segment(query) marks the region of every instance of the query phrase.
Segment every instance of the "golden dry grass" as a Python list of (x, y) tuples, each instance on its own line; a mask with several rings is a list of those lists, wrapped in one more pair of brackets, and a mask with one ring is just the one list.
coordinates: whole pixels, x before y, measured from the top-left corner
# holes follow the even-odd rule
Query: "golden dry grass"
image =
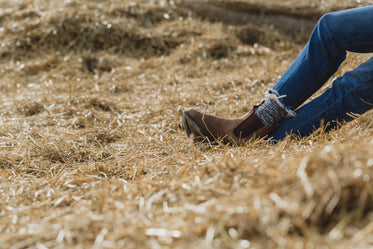
[[(149, 1), (20, 0), (16, 1), (0, 1), (0, 70), (1, 74), (0, 131), (0, 248), (291, 248), (371, 248), (373, 228), (373, 132), (372, 111), (360, 116), (354, 121), (327, 134), (319, 130), (309, 137), (301, 139), (288, 138), (274, 145), (264, 141), (255, 141), (243, 147), (215, 146), (193, 143), (184, 133), (180, 116), (184, 108), (197, 107), (208, 112), (228, 116), (241, 115), (262, 98), (266, 90), (273, 85), (302, 48), (307, 32), (296, 35), (274, 27), (250, 25), (231, 25), (208, 21), (191, 10), (191, 1)], [(369, 4), (370, 1), (290, 1), (248, 1), (234, 1), (249, 10), (260, 7), (275, 13), (283, 13), (300, 18), (309, 7), (318, 15), (330, 10)], [(341, 75), (372, 56), (350, 54), (336, 76)], [(232, 10), (236, 5), (226, 1), (208, 1)], [(256, 34), (251, 37), (243, 36), (246, 31)]]

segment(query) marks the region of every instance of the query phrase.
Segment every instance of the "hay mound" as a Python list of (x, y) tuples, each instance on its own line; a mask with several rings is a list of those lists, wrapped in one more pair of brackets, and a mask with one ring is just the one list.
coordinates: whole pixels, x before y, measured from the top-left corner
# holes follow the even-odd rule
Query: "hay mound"
[(64, 6), (63, 11), (56, 11), (53, 15), (41, 16), (38, 14), (26, 14), (26, 19), (21, 21), (21, 27), (15, 29), (11, 27), (5, 29), (4, 32), (12, 33), (4, 44), (8, 45), (3, 49), (1, 57), (16, 57), (23, 56), (28, 53), (36, 53), (41, 50), (46, 51), (52, 50), (66, 53), (72, 50), (79, 52), (86, 51), (96, 52), (103, 51), (122, 54), (132, 57), (149, 57), (155, 55), (167, 55), (173, 49), (185, 40), (186, 36), (190, 35), (186, 30), (170, 33), (158, 33), (155, 27), (163, 21), (172, 22), (184, 17), (186, 14), (184, 10), (177, 11), (167, 8), (150, 8), (146, 5), (141, 8), (137, 5), (130, 5), (124, 6), (121, 3), (118, 7), (110, 8), (101, 17), (97, 16), (94, 8), (89, 5), (84, 5), (85, 11), (77, 11), (75, 4)]
[(15, 51), (18, 55), (27, 52), (36, 52), (42, 48), (45, 50), (60, 50), (64, 52), (68, 50), (87, 51), (97, 52), (103, 50), (114, 53), (119, 53), (134, 57), (149, 57), (155, 55), (167, 54), (174, 48), (182, 42), (186, 33), (179, 34), (176, 36), (165, 36), (148, 33), (140, 30), (136, 27), (129, 25), (124, 26), (117, 24), (105, 24), (105, 22), (96, 19), (92, 20), (90, 15), (81, 16), (77, 14), (61, 17), (53, 17), (45, 23), (41, 24), (26, 26), (22, 34), (9, 43), (17, 44)]

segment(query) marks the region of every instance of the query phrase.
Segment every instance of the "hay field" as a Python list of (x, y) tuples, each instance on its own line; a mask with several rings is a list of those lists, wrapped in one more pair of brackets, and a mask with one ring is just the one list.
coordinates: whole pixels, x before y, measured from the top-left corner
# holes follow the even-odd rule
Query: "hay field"
[[(183, 129), (181, 115), (184, 108), (197, 107), (207, 112), (227, 116), (241, 115), (263, 98), (265, 91), (274, 84), (303, 47), (312, 27), (319, 16), (328, 11), (370, 4), (371, 0), (291, 0), (281, 1), (237, 0), (231, 1), (133, 0), (129, 1), (111, 0), (1, 0), (0, 5), (0, 234), (0, 248), (258, 248), (373, 248), (373, 113), (369, 112), (344, 126), (327, 134), (320, 130), (305, 139), (287, 139), (275, 145), (258, 140), (242, 147), (197, 145), (187, 138)], [(335, 77), (355, 67), (373, 55), (350, 54)], [(322, 90), (331, 86), (329, 81)]]

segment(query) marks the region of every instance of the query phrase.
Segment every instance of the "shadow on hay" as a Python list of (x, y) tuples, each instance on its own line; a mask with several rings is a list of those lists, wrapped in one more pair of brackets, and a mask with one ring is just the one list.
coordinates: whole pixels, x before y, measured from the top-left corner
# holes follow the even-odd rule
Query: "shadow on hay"
[(190, 0), (185, 0), (182, 5), (191, 10), (201, 17), (212, 22), (220, 22), (229, 25), (235, 25), (237, 28), (236, 36), (244, 43), (250, 44), (259, 43), (266, 45), (273, 43), (281, 34), (282, 38), (290, 39), (295, 42), (300, 43), (307, 41), (308, 37), (316, 23), (318, 18), (323, 14), (319, 11), (310, 9), (295, 9), (281, 8), (281, 6), (273, 6), (269, 7), (264, 4), (250, 4), (242, 2), (232, 1), (226, 1), (206, 2)]

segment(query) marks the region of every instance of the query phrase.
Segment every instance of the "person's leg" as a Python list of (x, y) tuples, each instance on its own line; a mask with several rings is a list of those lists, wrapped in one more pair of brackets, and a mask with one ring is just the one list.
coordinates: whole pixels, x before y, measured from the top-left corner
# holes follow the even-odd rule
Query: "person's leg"
[(353, 120), (349, 113), (363, 114), (363, 113), (373, 108), (373, 57), (352, 71), (348, 72), (334, 81), (332, 87), (326, 91), (320, 96), (297, 110), (297, 116), (285, 119), (272, 134), (273, 139), (277, 140), (281, 140), (288, 134), (293, 133), (296, 135), (305, 136), (309, 135), (314, 131), (319, 128), (322, 121), (326, 125), (325, 130), (329, 130), (337, 125), (337, 121), (348, 121)]
[[(321, 18), (315, 28), (307, 45), (289, 68), (284, 74), (273, 88), (269, 90), (268, 95), (262, 103), (246, 116), (235, 119), (227, 119), (206, 114), (194, 109), (186, 110), (183, 115), (187, 134), (208, 138), (212, 142), (226, 137), (238, 144), (254, 137), (261, 137), (266, 135), (284, 119), (288, 122), (293, 119), (290, 117), (296, 115), (291, 111), (298, 107), (322, 86), (338, 68), (346, 56), (346, 51), (361, 52), (373, 52), (373, 6), (369, 6), (326, 14)], [(318, 126), (320, 120), (313, 120), (312, 125)], [(281, 130), (277, 129), (274, 134), (275, 139), (278, 135)]]
[(373, 5), (364, 7), (345, 10), (326, 14), (320, 19), (315, 27), (308, 43), (299, 55), (273, 88), (279, 95), (284, 97), (279, 99), (284, 105), (293, 110), (297, 108), (314, 93), (324, 85), (327, 80), (334, 74), (346, 56), (346, 51), (359, 52), (373, 52)]

